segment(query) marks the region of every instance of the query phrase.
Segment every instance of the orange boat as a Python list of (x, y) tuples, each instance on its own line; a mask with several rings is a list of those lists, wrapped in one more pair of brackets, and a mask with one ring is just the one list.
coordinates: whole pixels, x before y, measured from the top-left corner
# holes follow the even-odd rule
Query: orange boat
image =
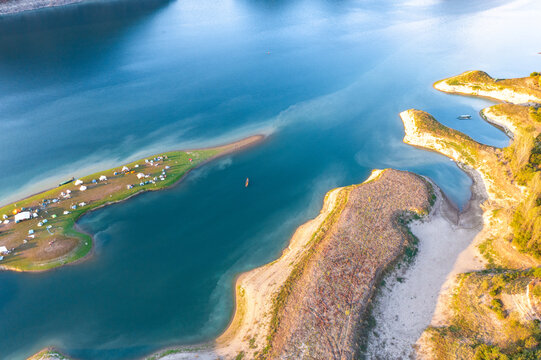
[(248, 187), (249, 183), (249, 178), (246, 178), (245, 187)]

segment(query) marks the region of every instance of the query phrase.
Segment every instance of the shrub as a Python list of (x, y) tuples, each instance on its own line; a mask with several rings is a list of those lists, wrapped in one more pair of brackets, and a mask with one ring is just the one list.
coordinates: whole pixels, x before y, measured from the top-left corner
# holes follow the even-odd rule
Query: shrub
[(537, 108), (532, 106), (530, 107), (529, 108), (529, 115), (532, 120), (536, 122), (541, 122), (541, 108)]
[(533, 296), (538, 297), (536, 298), (541, 299), (541, 285), (539, 284), (538, 284), (533, 287), (532, 292)]
[(513, 230), (513, 242), (520, 250), (528, 253), (538, 258), (541, 258), (541, 208), (540, 204), (541, 190), (541, 177), (539, 172), (535, 172), (532, 181), (528, 184), (531, 192), (528, 198), (518, 206), (514, 214), (511, 222), (511, 226)]
[(484, 344), (480, 344), (476, 349), (474, 357), (474, 360), (509, 360), (509, 357), (501, 352), (497, 346), (491, 346)]

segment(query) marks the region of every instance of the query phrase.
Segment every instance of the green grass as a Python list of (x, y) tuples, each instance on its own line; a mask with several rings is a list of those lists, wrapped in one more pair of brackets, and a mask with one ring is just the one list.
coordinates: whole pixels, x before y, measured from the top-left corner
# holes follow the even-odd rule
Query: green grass
[[(76, 221), (82, 216), (88, 212), (111, 203), (121, 201), (140, 193), (148, 191), (155, 191), (170, 187), (178, 181), (190, 170), (210, 159), (229, 149), (228, 146), (190, 151), (172, 151), (146, 157), (150, 159), (160, 156), (168, 157), (157, 167), (150, 166), (142, 159), (126, 164), (131, 169), (136, 170), (135, 174), (121, 174), (113, 177), (113, 172), (120, 171), (123, 165), (86, 176), (81, 178), (88, 187), (86, 192), (77, 191), (73, 183), (66, 184), (40, 193), (4, 206), (0, 210), (0, 217), (4, 214), (11, 216), (13, 209), (30, 208), (35, 208), (45, 199), (59, 198), (60, 193), (69, 189), (72, 190), (72, 199), (66, 200), (47, 206), (47, 215), (43, 210), (39, 212), (41, 218), (28, 220), (13, 225), (10, 231), (0, 232), (0, 245), (6, 244), (7, 236), (20, 239), (21, 243), (14, 253), (5, 257), (0, 264), (10, 269), (22, 271), (39, 271), (51, 269), (77, 260), (87, 255), (92, 250), (92, 238), (88, 234), (82, 233), (75, 228)], [(33, 229), (35, 233), (35, 239), (29, 239), (29, 245), (41, 247), (53, 238), (65, 237), (77, 240), (77, 246), (68, 253), (53, 259), (43, 260), (35, 259), (27, 253), (22, 244), (22, 239), (26, 238), (29, 229)], [(171, 167), (166, 171), (167, 176), (164, 181), (157, 181), (140, 187), (135, 175), (139, 172), (149, 174), (151, 179), (158, 176), (166, 165)], [(46, 231), (45, 226), (38, 228), (37, 223), (47, 217), (48, 225), (52, 225), (54, 233), (53, 237)], [(91, 184), (92, 179), (98, 179), (101, 174), (108, 177), (107, 185), (100, 183), (95, 185)], [(84, 201), (88, 204), (75, 210), (70, 209), (71, 204), (77, 204)], [(120, 188), (108, 194), (104, 194), (111, 185)], [(125, 187), (129, 184), (135, 185), (130, 190)], [(65, 216), (63, 210), (72, 211)], [(133, 168), (139, 163), (139, 168)], [(93, 197), (98, 199), (86, 200)], [(58, 216), (53, 219), (52, 214)]]
[[(538, 320), (531, 321), (517, 318), (516, 313), (509, 313), (501, 299), (503, 294), (523, 293), (536, 274), (541, 273), (541, 267), (529, 270), (488, 270), (461, 275), (458, 287), (455, 289), (451, 307), (454, 314), (450, 319), (451, 325), (437, 328), (427, 328), (435, 358), (442, 359), (469, 358), (474, 359), (505, 359), (514, 360), (539, 359), (541, 355), (541, 331)], [(487, 334), (480, 333), (480, 328), (499, 334), (491, 342), (487, 341)], [(485, 316), (483, 308), (496, 315), (497, 323)], [(487, 324), (493, 324), (487, 328)]]

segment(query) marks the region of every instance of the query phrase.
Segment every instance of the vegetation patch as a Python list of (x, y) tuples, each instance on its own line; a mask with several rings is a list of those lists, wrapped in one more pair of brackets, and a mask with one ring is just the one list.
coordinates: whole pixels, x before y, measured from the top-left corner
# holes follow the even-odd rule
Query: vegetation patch
[(368, 321), (362, 323), (375, 289), (387, 268), (403, 254), (406, 261), (413, 259), (416, 252), (415, 239), (404, 225), (421, 215), (428, 213), (431, 196), (431, 185), (415, 174), (386, 169), (376, 180), (356, 186), (348, 187), (346, 194), (316, 233), (304, 257), (295, 268), (275, 299), (272, 321), (272, 331), (266, 347), (260, 354), (261, 358), (299, 358), (303, 354), (312, 358), (338, 359), (356, 357), (362, 342), (360, 334)]
[(7, 269), (23, 271), (37, 271), (46, 270), (78, 260), (88, 254), (92, 248), (92, 237), (76, 229), (76, 222), (82, 215), (106, 205), (124, 200), (143, 192), (160, 190), (174, 185), (190, 170), (217, 156), (237, 149), (260, 139), (260, 137), (251, 137), (229, 145), (213, 148), (189, 151), (173, 151), (151, 156), (137, 161), (66, 182), (53, 189), (37, 194), (0, 208), (0, 246), (5, 246), (8, 251), (1, 254), (0, 267)]

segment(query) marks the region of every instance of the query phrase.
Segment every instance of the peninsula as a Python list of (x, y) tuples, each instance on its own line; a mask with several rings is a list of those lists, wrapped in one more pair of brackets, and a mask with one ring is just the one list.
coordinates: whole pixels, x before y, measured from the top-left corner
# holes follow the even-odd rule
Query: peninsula
[(78, 229), (75, 221), (90, 211), (124, 200), (146, 191), (155, 191), (167, 188), (177, 183), (191, 170), (211, 160), (250, 146), (262, 140), (263, 135), (256, 135), (223, 146), (194, 150), (165, 152), (77, 179), (68, 179), (56, 188), (45, 191), (0, 208), (0, 268), (5, 270), (24, 271), (44, 271), (82, 259), (90, 253), (93, 245), (92, 237)]
[[(483, 185), (487, 200), (482, 204), (484, 227), (464, 255), (471, 267), (451, 277), (449, 291), (442, 291), (431, 324), (418, 341), (418, 357), (422, 359), (537, 359), (541, 357), (541, 331), (538, 326), (541, 315), (541, 201), (541, 123), (538, 112), (541, 101), (541, 86), (538, 73), (534, 73), (528, 78), (504, 80), (495, 80), (482, 71), (473, 71), (435, 83), (437, 89), (448, 92), (491, 97), (515, 103), (503, 103), (481, 110), (481, 116), (510, 135), (513, 141), (507, 148), (501, 149), (481, 144), (462, 133), (442, 125), (428, 113), (417, 110), (409, 110), (400, 114), (405, 126), (405, 143), (436, 151), (451, 158), (477, 181)], [(485, 266), (478, 266), (474, 260), (476, 256), (484, 258)]]
[(517, 104), (541, 103), (541, 86), (539, 73), (534, 72), (528, 77), (509, 79), (496, 79), (482, 71), (477, 70), (473, 71), (468, 71), (456, 76), (435, 82), (434, 87), (443, 92), (466, 95), (481, 96)]
[(203, 346), (170, 348), (147, 358), (167, 360), (176, 359), (274, 359), (279, 358), (350, 359), (357, 358), (362, 344), (362, 333), (370, 326), (366, 318), (374, 292), (385, 271), (400, 259), (411, 260), (416, 253), (416, 240), (407, 227), (408, 222), (426, 216), (435, 200), (434, 186), (424, 178), (409, 172), (388, 169), (375, 171), (364, 183), (331, 190), (327, 194), (320, 214), (297, 229), (288, 246), (276, 261), (242, 274), (236, 281), (236, 309), (234, 317), (227, 330), (214, 342)]

